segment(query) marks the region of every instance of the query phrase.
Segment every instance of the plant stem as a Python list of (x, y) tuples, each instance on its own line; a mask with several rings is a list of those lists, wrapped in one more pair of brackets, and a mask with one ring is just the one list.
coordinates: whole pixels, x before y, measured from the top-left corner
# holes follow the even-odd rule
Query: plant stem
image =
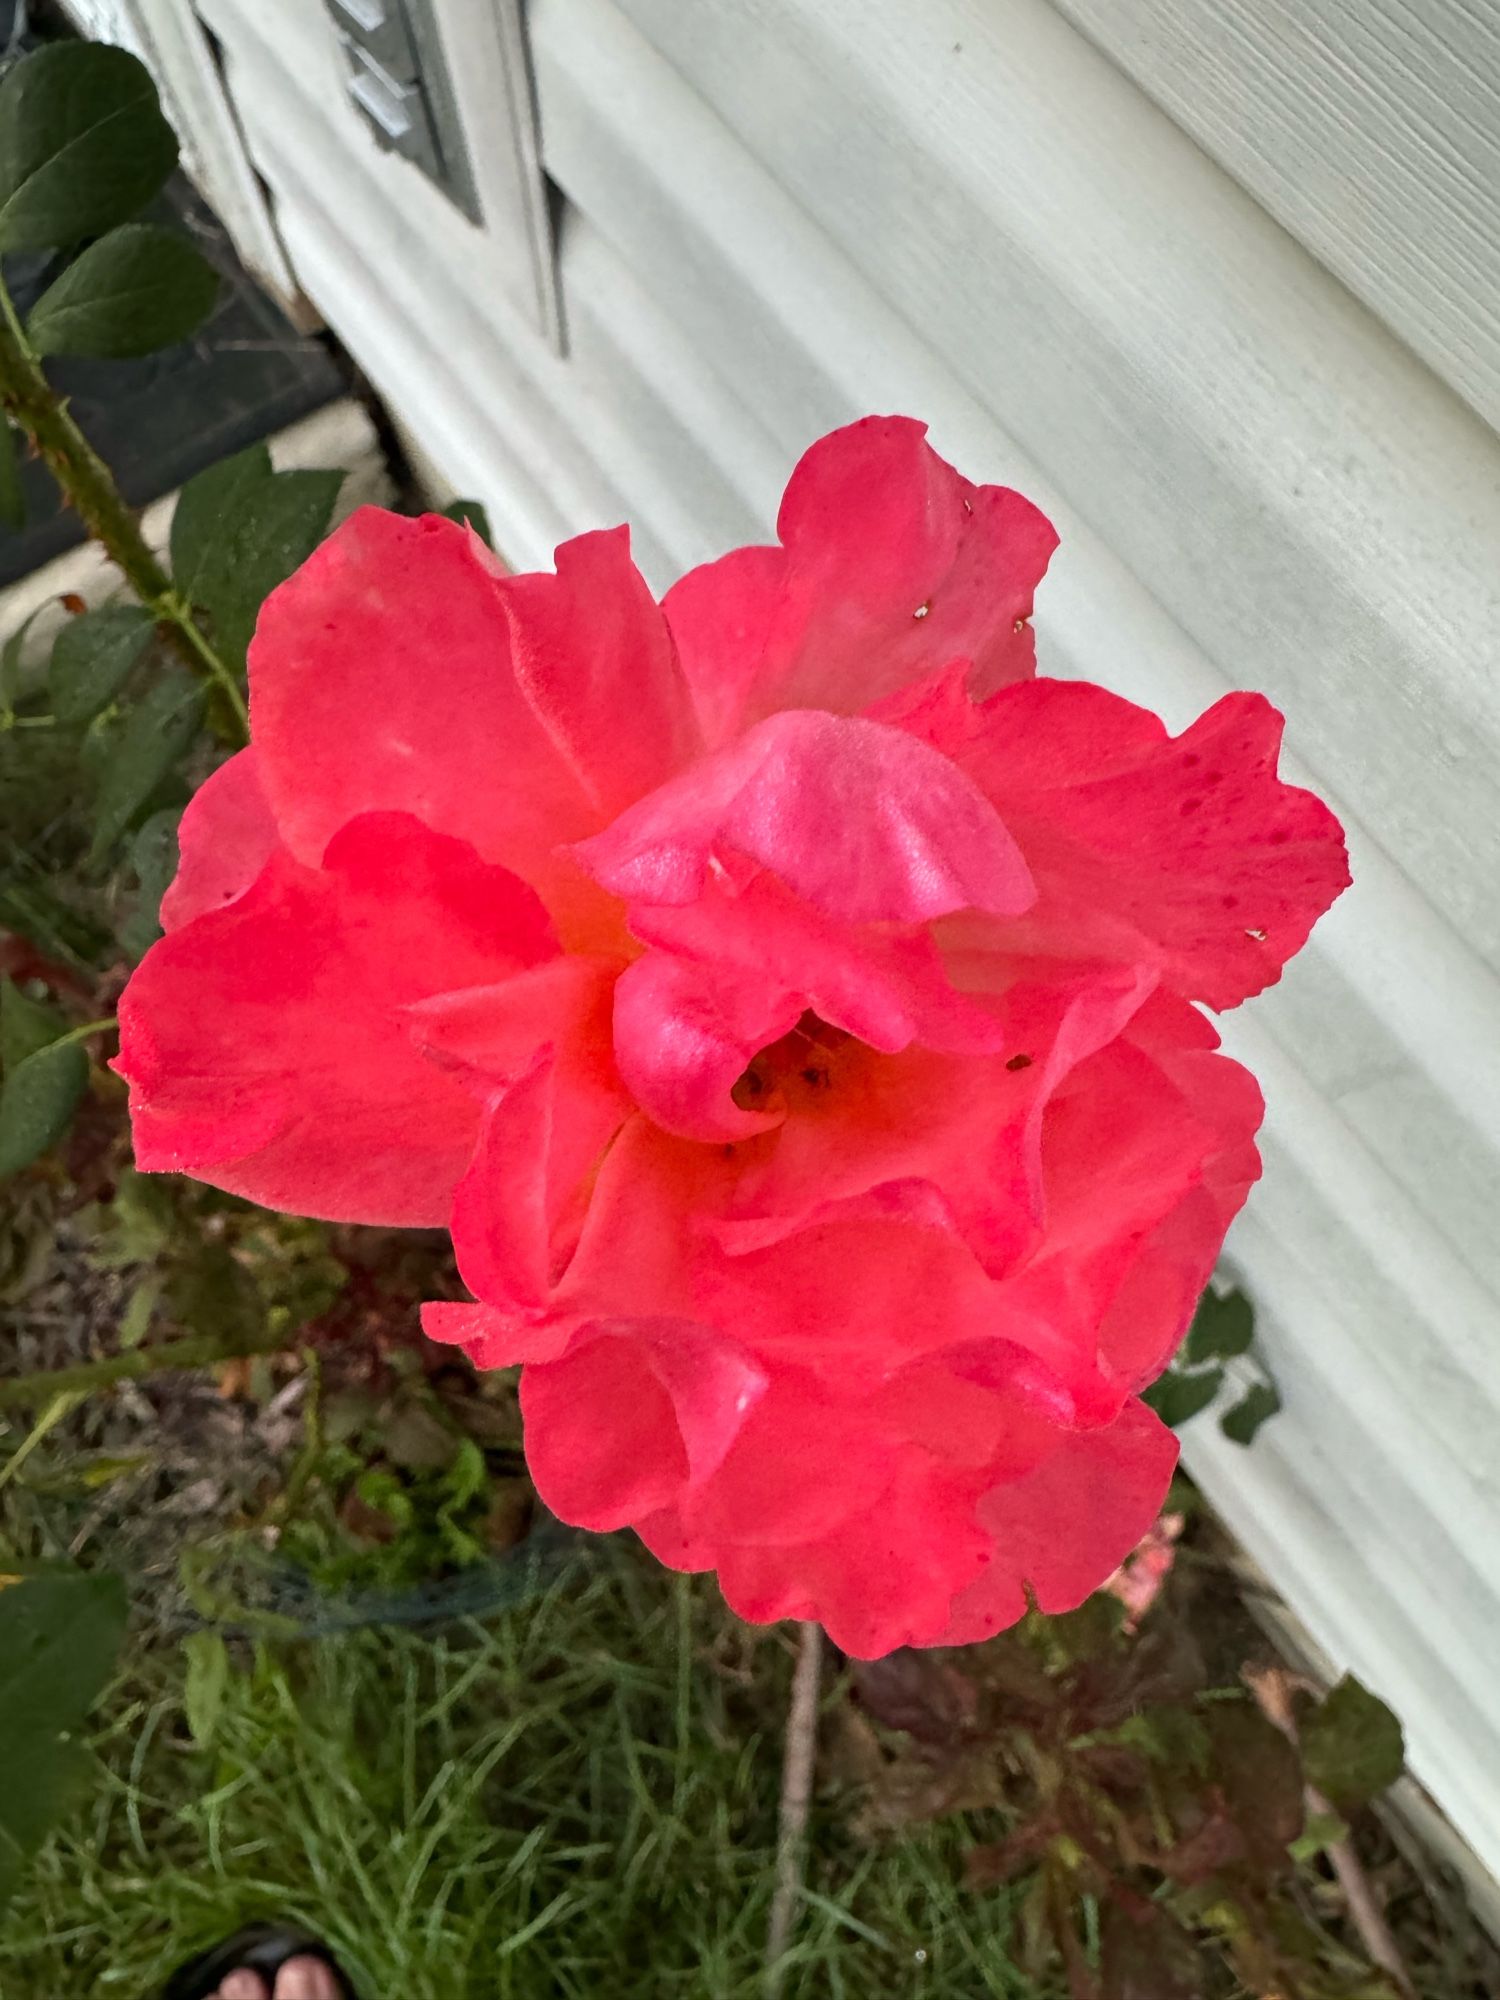
[(68, 1031), (52, 1043), (45, 1045), (50, 1049), (68, 1045), (82, 1041), (95, 1034), (114, 1030), (118, 1027), (117, 1017), (105, 1017), (78, 1026)]
[(799, 1626), (799, 1645), (786, 1728), (776, 1864), (776, 1884), (771, 1909), (767, 1949), (766, 1989), (769, 2000), (779, 1993), (783, 1975), (782, 1961), (789, 1942), (803, 1875), (803, 1849), (814, 1775), (823, 1634), (817, 1623), (805, 1622)]
[[(1402, 2000), (1418, 2000), (1411, 1975), (1350, 1838), (1346, 1834), (1328, 1844), (1327, 1856), (1346, 1901), (1349, 1916), (1373, 1964), (1385, 1971)], [(1292, 1699), (1293, 1680), (1284, 1669), (1272, 1667), (1262, 1670), (1246, 1670), (1244, 1677), (1264, 1715), (1296, 1745), (1299, 1739)], [(1307, 1809), (1313, 1817), (1332, 1814), (1330, 1802), (1310, 1783), (1304, 1787)]]
[(139, 1379), (163, 1371), (203, 1368), (221, 1361), (275, 1351), (284, 1345), (283, 1336), (264, 1329), (255, 1337), (226, 1338), (220, 1334), (197, 1335), (154, 1346), (134, 1349), (91, 1362), (0, 1379), (0, 1410), (32, 1405), (42, 1399), (70, 1392), (86, 1393), (125, 1380)]
[(67, 402), (52, 389), (28, 340), (6, 287), (0, 282), (0, 407), (27, 436), (56, 479), (66, 500), (122, 573), (140, 601), (168, 630), (179, 653), (195, 671), (204, 674), (219, 686), (248, 741), (248, 713), (238, 682), (174, 590), (169, 574), (151, 549), (113, 477), (69, 413)]

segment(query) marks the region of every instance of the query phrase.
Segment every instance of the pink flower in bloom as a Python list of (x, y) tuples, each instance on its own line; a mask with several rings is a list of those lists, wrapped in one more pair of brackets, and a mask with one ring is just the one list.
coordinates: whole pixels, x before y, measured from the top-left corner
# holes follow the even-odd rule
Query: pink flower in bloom
[(1175, 739), (1155, 716), (1095, 686), (1037, 677), (1029, 612), (1056, 536), (1019, 494), (963, 481), (908, 419), (866, 419), (816, 444), (792, 474), (774, 547), (743, 548), (682, 578), (658, 607), (633, 566), (624, 529), (581, 536), (558, 550), (556, 574), (507, 576), (472, 533), (445, 520), (359, 511), (266, 603), (251, 654), (252, 745), (205, 784), (183, 820), (181, 869), (120, 1014), (140, 1165), (185, 1171), (278, 1208), (387, 1224), (450, 1224), (473, 1303), (430, 1306), (426, 1327), (488, 1368), (519, 1364), (529, 1460), (542, 1497), (564, 1520), (607, 1531), (630, 1523), (667, 1564), (717, 1571), (728, 1602), (748, 1619), (815, 1618), (852, 1654), (989, 1636), (1025, 1608), (1069, 1609), (1107, 1578), (1154, 1520), (1176, 1444), (1136, 1395), (1166, 1364), (1257, 1169), (1258, 1092), (1194, 1003), (1229, 1008), (1270, 983), (1348, 879), (1338, 824), (1318, 799), (1276, 778), (1281, 718), (1258, 694), (1229, 694)]

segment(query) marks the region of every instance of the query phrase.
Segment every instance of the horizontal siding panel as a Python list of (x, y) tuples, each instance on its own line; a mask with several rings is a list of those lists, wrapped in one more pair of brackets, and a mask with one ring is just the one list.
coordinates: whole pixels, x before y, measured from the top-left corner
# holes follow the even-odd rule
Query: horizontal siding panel
[(1250, 5), (1225, 5), (1222, 0), (1052, 0), (1445, 379), (1495, 427), (1500, 418), (1500, 10), (1482, 0), (1258, 0)]
[[(1358, 800), (1378, 838), (1430, 899), (1500, 968), (1500, 900), (1494, 896), (1500, 822), (1500, 567), (1500, 442), (1077, 31), (1040, 0), (702, 0), (621, 0), (629, 16), (1029, 454), (1235, 683), (1263, 686), (1297, 718), (1303, 755), (1333, 791)], [(549, 38), (600, 33), (611, 10), (602, 0), (541, 0)]]
[[(293, 0), (211, 0), (204, 10), (226, 53), (231, 83), (255, 163), (274, 192), (279, 228), (303, 288), (369, 376), (452, 479), (455, 489), (487, 501), (514, 563), (546, 566), (557, 541), (578, 527), (625, 519), (628, 503), (602, 470), (589, 439), (558, 415), (558, 405), (588, 396), (588, 384), (508, 300), (501, 273), (473, 244), (473, 229), (400, 161), (395, 179), (370, 170), (370, 148), (357, 119), (325, 116), (329, 93), (342, 89), (325, 20)], [(645, 522), (636, 533), (637, 554), (656, 573), (669, 575), (674, 565)]]

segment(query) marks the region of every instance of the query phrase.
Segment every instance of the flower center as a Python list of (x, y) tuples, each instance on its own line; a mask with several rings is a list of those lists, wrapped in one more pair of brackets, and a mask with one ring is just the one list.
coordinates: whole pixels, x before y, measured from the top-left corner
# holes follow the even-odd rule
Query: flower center
[(793, 1029), (774, 1043), (759, 1051), (737, 1080), (731, 1094), (736, 1105), (743, 1110), (766, 1111), (783, 1108), (791, 1110), (831, 1088), (845, 1048), (854, 1041), (846, 1031), (833, 1027), (810, 1011), (803, 1014)]

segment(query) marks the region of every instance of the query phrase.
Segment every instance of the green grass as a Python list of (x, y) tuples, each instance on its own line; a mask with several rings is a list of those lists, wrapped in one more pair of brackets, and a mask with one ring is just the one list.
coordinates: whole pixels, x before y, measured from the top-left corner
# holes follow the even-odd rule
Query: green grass
[[(193, 1741), (184, 1712), (182, 1654), (176, 1647), (139, 1652), (100, 1724), (98, 1790), (47, 1848), (0, 1934), (0, 1993), (8, 2000), (56, 2000), (84, 1994), (148, 1999), (175, 1962), (250, 1918), (279, 1913), (325, 1936), (371, 2000), (611, 2000), (618, 1995), (758, 1996), (771, 1889), (782, 1719), (790, 1666), (787, 1635), (751, 1636), (727, 1622), (712, 1587), (672, 1578), (617, 1550), (572, 1568), (538, 1601), (501, 1618), (434, 1631), (368, 1630), (241, 1653), (204, 1744)], [(912, 1996), (1054, 2000), (1013, 1969), (1007, 1900), (963, 1893), (955, 1835), (922, 1830), (887, 1848), (852, 1841), (837, 1801), (822, 1800), (815, 1809), (807, 1890), (784, 1986), (785, 2000)]]

